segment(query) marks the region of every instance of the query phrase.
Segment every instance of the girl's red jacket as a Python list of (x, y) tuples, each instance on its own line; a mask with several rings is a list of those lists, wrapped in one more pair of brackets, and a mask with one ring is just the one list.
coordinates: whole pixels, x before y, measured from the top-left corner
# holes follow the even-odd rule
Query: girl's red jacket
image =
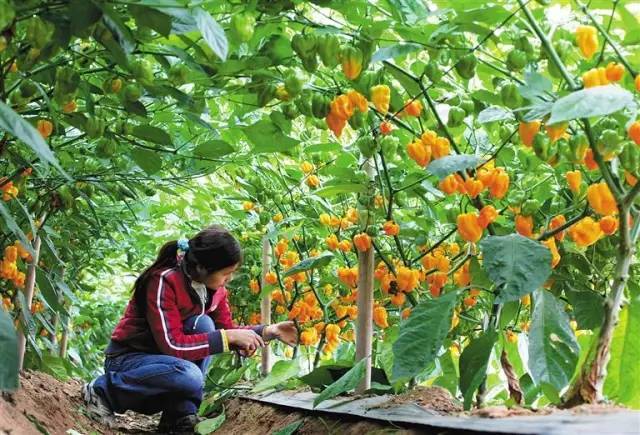
[[(209, 355), (222, 352), (224, 348), (220, 329), (252, 329), (261, 335), (263, 326), (235, 326), (232, 320), (227, 290), (224, 286), (214, 290), (207, 288), (208, 296), (204, 307), (188, 279), (179, 266), (174, 268), (155, 271), (148, 280), (146, 298), (147, 306), (143, 313), (138, 309), (134, 296), (128, 303), (124, 315), (115, 328), (111, 338), (111, 342), (106, 351), (107, 355), (132, 351), (169, 355), (192, 361), (197, 361)], [(183, 323), (188, 317), (208, 314), (213, 320), (217, 330), (206, 333), (185, 334)]]

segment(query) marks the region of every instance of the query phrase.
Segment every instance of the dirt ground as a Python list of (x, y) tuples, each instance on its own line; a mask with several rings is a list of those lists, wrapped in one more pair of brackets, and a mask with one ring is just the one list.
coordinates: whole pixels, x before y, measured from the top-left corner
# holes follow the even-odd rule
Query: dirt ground
[[(0, 397), (0, 435), (79, 434), (131, 434), (154, 433), (160, 415), (148, 416), (128, 412), (117, 416), (114, 427), (108, 427), (92, 420), (83, 414), (83, 407), (80, 392), (82, 384), (79, 380), (60, 381), (46, 374), (38, 372), (26, 372), (21, 375), (21, 388), (13, 394), (3, 393)], [(332, 416), (325, 414), (311, 414), (243, 399), (235, 398), (225, 402), (226, 421), (215, 433), (234, 435), (271, 434), (297, 422), (301, 422), (296, 435), (327, 434), (426, 434), (424, 428), (419, 429), (382, 422)], [(413, 403), (444, 415), (459, 414), (470, 415), (462, 412), (460, 403), (450, 395), (448, 391), (439, 387), (419, 387), (409, 392), (396, 396), (380, 406), (384, 408)], [(538, 411), (520, 408), (489, 407), (472, 411), (471, 415), (489, 418), (501, 418), (519, 415), (543, 415), (555, 412), (551, 407)], [(575, 414), (599, 414), (625, 409), (606, 405), (584, 405), (571, 409)], [(432, 433), (444, 434), (465, 432), (440, 430)]]

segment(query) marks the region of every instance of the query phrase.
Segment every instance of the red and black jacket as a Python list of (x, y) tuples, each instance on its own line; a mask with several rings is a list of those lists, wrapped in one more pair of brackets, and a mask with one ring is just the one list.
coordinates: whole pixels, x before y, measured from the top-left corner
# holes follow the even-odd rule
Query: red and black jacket
[[(233, 324), (228, 297), (228, 292), (224, 286), (214, 290), (207, 288), (207, 301), (203, 309), (201, 301), (192, 287), (189, 279), (180, 267), (154, 271), (147, 281), (146, 310), (139, 310), (134, 296), (128, 303), (124, 315), (115, 328), (106, 352), (107, 356), (112, 356), (127, 352), (142, 352), (169, 355), (192, 361), (197, 361), (209, 355), (222, 352), (224, 348), (220, 329), (253, 329), (260, 335), (264, 326), (237, 326)], [(183, 324), (186, 319), (195, 315), (209, 315), (215, 323), (216, 330), (208, 333), (185, 334)]]

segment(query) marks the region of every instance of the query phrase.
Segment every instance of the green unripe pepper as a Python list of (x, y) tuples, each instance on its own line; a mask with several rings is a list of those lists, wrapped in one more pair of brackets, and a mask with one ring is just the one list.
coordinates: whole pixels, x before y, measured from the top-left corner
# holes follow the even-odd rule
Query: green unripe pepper
[(477, 61), (473, 53), (468, 53), (470, 54), (465, 55), (456, 63), (455, 68), (457, 73), (463, 78), (468, 80), (472, 78), (475, 74), (475, 70)]
[(340, 40), (337, 36), (330, 34), (326, 34), (317, 39), (317, 52), (322, 62), (326, 67), (331, 68), (336, 67), (340, 61)]
[(607, 129), (601, 132), (599, 141), (597, 143), (597, 147), (599, 152), (605, 155), (617, 154), (621, 151), (623, 143), (622, 141), (622, 137), (618, 134), (616, 130)]
[(431, 82), (436, 83), (443, 77), (443, 73), (439, 67), (438, 63), (432, 60), (425, 65), (424, 70), (424, 74), (428, 77)]
[(539, 201), (535, 199), (530, 199), (525, 201), (522, 205), (521, 209), (521, 213), (526, 216), (529, 216), (534, 214), (537, 212), (541, 205)]
[(509, 52), (507, 56), (506, 64), (508, 69), (512, 71), (520, 71), (526, 66), (527, 62), (527, 54), (521, 50), (516, 49)]
[(364, 158), (368, 158), (372, 157), (375, 153), (377, 149), (377, 143), (372, 137), (368, 136), (360, 137), (356, 142), (357, 146)]
[(507, 107), (513, 109), (520, 107), (523, 103), (523, 99), (519, 92), (518, 87), (513, 83), (505, 83), (500, 90), (501, 99), (503, 104)]
[(311, 106), (313, 116), (317, 118), (325, 118), (329, 114), (330, 110), (330, 99), (326, 96), (316, 93), (312, 97), (312, 108)]
[(386, 160), (393, 160), (397, 155), (398, 148), (399, 144), (399, 138), (392, 136), (386, 136), (381, 139), (380, 144), (383, 155)]
[(255, 17), (245, 14), (239, 13), (241, 14), (234, 14), (231, 19), (231, 29), (232, 33), (239, 41), (244, 42), (248, 42), (253, 37), (255, 26)]
[(287, 74), (285, 78), (284, 85), (285, 89), (290, 96), (293, 97), (297, 96), (302, 90), (304, 82), (304, 78), (296, 71), (292, 71)]
[(618, 157), (621, 165), (624, 169), (632, 174), (637, 176), (640, 172), (640, 147), (634, 143), (630, 141), (625, 141), (621, 152)]
[(539, 132), (534, 136), (533, 145), (533, 149), (537, 157), (542, 160), (545, 161), (549, 160), (551, 156), (551, 141), (545, 133)]
[(447, 125), (450, 127), (456, 127), (461, 125), (466, 115), (465, 110), (457, 106), (450, 107)]
[(578, 133), (570, 138), (569, 143), (569, 147), (571, 151), (570, 157), (570, 161), (577, 164), (582, 162), (589, 146), (588, 139), (584, 133)]

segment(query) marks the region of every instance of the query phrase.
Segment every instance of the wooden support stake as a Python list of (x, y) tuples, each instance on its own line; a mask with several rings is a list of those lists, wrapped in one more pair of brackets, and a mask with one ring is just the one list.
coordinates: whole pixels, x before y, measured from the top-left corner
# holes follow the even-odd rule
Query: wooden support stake
[[(25, 309), (30, 310), (32, 304), (36, 278), (37, 264), (38, 264), (41, 244), (41, 240), (40, 236), (36, 234), (35, 238), (32, 243), (34, 254), (32, 260), (27, 269), (26, 287), (24, 291), (26, 305)], [(19, 328), (18, 333), (18, 369), (22, 371), (26, 346), (26, 336), (22, 328)], [(21, 313), (20, 317), (23, 325), (26, 321)]]
[[(262, 254), (262, 264), (261, 285), (261, 289), (266, 287), (268, 285), (266, 281), (266, 276), (270, 269), (271, 256), (269, 239), (265, 236), (263, 239)], [(261, 302), (261, 324), (268, 325), (271, 323), (271, 296), (269, 294), (264, 296)], [(265, 375), (269, 373), (272, 366), (271, 349), (269, 344), (262, 349), (261, 358), (261, 366), (262, 374)]]
[[(365, 252), (358, 252), (358, 289), (357, 302), (358, 314), (356, 328), (356, 363), (366, 358), (364, 378), (358, 386), (356, 392), (361, 393), (370, 388), (371, 384), (371, 361), (373, 329), (373, 285), (374, 263), (374, 250), (372, 248)], [(374, 171), (372, 159), (368, 159), (364, 164), (364, 168), (370, 181), (374, 176)]]

